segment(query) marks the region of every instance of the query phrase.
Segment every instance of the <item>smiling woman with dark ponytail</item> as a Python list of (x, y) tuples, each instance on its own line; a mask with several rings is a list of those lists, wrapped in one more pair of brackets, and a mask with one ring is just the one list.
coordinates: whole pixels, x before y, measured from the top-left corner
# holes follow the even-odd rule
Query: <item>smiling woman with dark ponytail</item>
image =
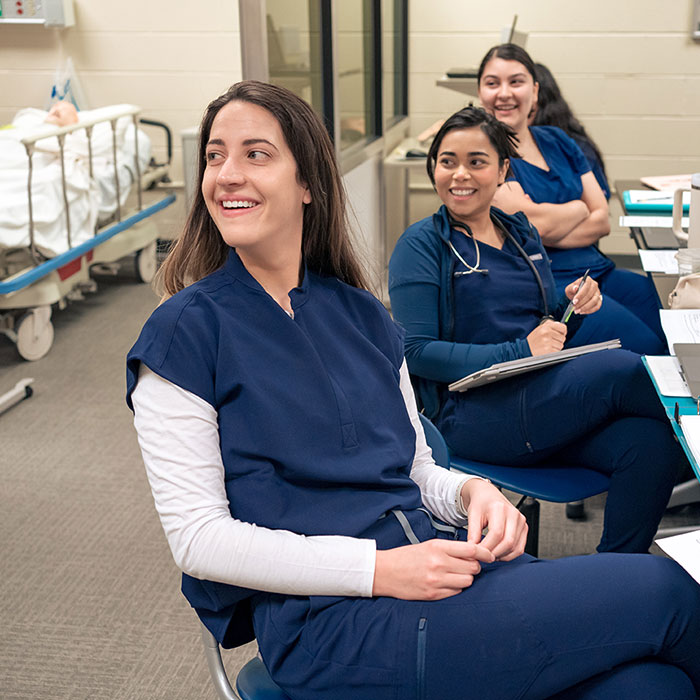
[[(557, 292), (547, 255), (537, 232), (522, 213), (510, 215), (493, 206), (493, 201), (517, 160), (514, 131), (484, 110), (468, 107), (446, 119), (428, 152), (427, 171), (443, 204), (436, 214), (411, 226), (398, 241), (389, 264), (389, 288), (394, 316), (406, 330), (406, 358), (426, 414), (435, 421), (454, 453), (482, 462), (525, 467), (548, 460), (560, 464), (578, 464), (610, 475), (611, 483), (599, 551), (648, 551), (669, 497), (682, 456), (660, 402), (638, 355), (627, 350), (607, 350), (462, 393), (449, 391), (446, 385), (492, 364), (561, 350), (579, 326), (600, 311), (599, 287), (593, 279), (571, 278), (562, 293)], [(560, 322), (570, 301), (576, 309), (567, 323)]]

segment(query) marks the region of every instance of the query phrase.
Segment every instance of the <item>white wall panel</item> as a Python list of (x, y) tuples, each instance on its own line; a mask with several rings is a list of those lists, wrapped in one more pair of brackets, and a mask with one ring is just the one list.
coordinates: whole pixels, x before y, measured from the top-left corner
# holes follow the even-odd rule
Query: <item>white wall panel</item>
[[(571, 3), (558, 0), (501, 0), (495, 3), (459, 2), (452, 0), (409, 0), (409, 88), (411, 131), (414, 135), (469, 102), (470, 98), (434, 84), (447, 68), (456, 66), (477, 67), (486, 51), (499, 42), (501, 29), (511, 24), (514, 14), (518, 15), (517, 29), (528, 32), (527, 48), (535, 60), (546, 64), (554, 72), (566, 97), (604, 153), (610, 179), (628, 179), (656, 173), (667, 174), (700, 171), (700, 43), (690, 40), (691, 1), (659, 2), (655, 0), (591, 0), (585, 3)], [(604, 249), (614, 252), (620, 244), (629, 252), (625, 236), (618, 232), (603, 243)], [(425, 204), (431, 200), (428, 195), (413, 193)]]
[(172, 2), (168, 0), (131, 1), (115, 3), (104, 0), (75, 0), (76, 26), (66, 30), (47, 29), (36, 26), (0, 25), (0, 124), (9, 122), (19, 108), (27, 106), (44, 107), (48, 100), (56, 69), (69, 57), (73, 60), (89, 107), (126, 102), (141, 105), (145, 116), (168, 123), (173, 132), (174, 159), (172, 179), (182, 180), (180, 130), (198, 124), (207, 104), (234, 82), (241, 79), (241, 62), (238, 0), (214, 0), (205, 4)]

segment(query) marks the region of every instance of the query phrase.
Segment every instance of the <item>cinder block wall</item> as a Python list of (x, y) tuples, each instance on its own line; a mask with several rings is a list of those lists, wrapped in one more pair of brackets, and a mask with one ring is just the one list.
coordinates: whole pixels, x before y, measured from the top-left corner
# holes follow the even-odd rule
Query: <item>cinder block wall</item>
[[(671, 174), (700, 171), (700, 45), (690, 38), (692, 8), (690, 0), (675, 0), (663, 3), (656, 0), (593, 0), (582, 4), (557, 0), (501, 0), (491, 3), (448, 0), (410, 0), (409, 78), (411, 133), (416, 134), (436, 120), (469, 103), (470, 98), (434, 84), (449, 66), (476, 67), (489, 47), (500, 42), (500, 32), (518, 14), (517, 28), (529, 33), (526, 47), (536, 61), (546, 64), (555, 75), (567, 99), (603, 152), (610, 180), (656, 174)], [(612, 234), (602, 241), (603, 250), (613, 253), (634, 251), (627, 233), (618, 227), (619, 206), (613, 197), (611, 204)], [(429, 193), (412, 190), (411, 215), (415, 220), (433, 211), (437, 199)], [(412, 178), (414, 184), (428, 182), (420, 174)]]
[(18, 109), (26, 106), (45, 107), (50, 94), (56, 68), (63, 65), (67, 56), (73, 59), (89, 108), (124, 102), (141, 105), (144, 115), (167, 123), (173, 131), (174, 161), (173, 180), (182, 180), (180, 129), (198, 124), (208, 102), (241, 77), (239, 13), (237, 0), (217, 0), (201, 5), (193, 2), (179, 3), (166, 0), (132, 0), (116, 3), (105, 0), (74, 0), (76, 22), (74, 27), (61, 30), (29, 25), (0, 25), (0, 125), (9, 122)]

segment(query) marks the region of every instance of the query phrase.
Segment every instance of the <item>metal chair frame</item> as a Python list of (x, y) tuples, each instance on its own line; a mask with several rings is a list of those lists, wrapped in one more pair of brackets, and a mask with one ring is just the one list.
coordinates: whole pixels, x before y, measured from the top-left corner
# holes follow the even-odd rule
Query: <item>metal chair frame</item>
[(234, 690), (229, 679), (222, 660), (220, 647), (216, 639), (200, 620), (203, 646), (213, 685), (220, 700), (289, 700), (288, 696), (275, 684), (269, 675), (261, 659), (257, 656), (250, 660), (242, 667), (237, 676)]

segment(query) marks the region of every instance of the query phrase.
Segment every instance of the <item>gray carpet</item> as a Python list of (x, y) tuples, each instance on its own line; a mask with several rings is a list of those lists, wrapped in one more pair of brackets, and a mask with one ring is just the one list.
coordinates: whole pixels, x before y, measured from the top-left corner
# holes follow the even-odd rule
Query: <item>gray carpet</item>
[[(0, 599), (0, 697), (5, 698), (110, 698), (213, 698), (195, 616), (179, 593), (179, 579), (155, 513), (132, 426), (131, 415), (124, 402), (124, 357), (157, 300), (149, 288), (128, 280), (104, 280), (97, 293), (54, 313), (55, 343), (46, 358), (31, 364), (18, 359), (13, 344), (0, 334), (0, 394), (24, 377), (34, 377), (35, 394), (0, 416), (0, 463), (2, 467), (2, 505), (0, 509), (2, 592)], [(566, 521), (562, 506), (542, 505), (541, 556), (550, 557), (593, 551), (600, 535), (603, 496), (589, 501), (587, 522)], [(700, 510), (688, 509), (664, 524), (700, 522)], [(232, 669), (255, 652), (253, 645), (226, 656)], [(168, 231), (174, 214), (165, 211), (162, 226)]]

